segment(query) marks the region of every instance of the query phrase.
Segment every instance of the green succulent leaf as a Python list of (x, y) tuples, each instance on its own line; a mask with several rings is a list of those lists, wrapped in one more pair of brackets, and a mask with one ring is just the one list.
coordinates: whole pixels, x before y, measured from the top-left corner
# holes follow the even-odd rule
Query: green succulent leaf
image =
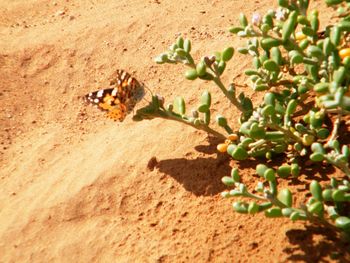
[(222, 57), (221, 59), (226, 62), (230, 60), (233, 56), (234, 52), (234, 48), (233, 47), (229, 47), (225, 49), (222, 53)]
[(185, 102), (183, 98), (179, 96), (175, 98), (174, 103), (174, 111), (180, 113), (178, 114), (184, 115), (186, 111)]
[(292, 206), (292, 194), (290, 190), (288, 189), (283, 189), (280, 191), (279, 192), (277, 197), (285, 206), (290, 207)]
[(281, 217), (283, 216), (281, 208), (277, 207), (272, 207), (274, 208), (271, 208), (265, 211), (265, 216), (271, 218)]
[(346, 230), (350, 229), (350, 218), (349, 218), (345, 216), (341, 216), (339, 217), (335, 220), (335, 224), (338, 228)]
[(310, 191), (313, 196), (316, 200), (321, 201), (323, 200), (322, 195), (322, 188), (318, 181), (314, 180), (310, 183)]
[(196, 69), (190, 69), (185, 72), (185, 77), (189, 80), (194, 80), (198, 77), (198, 73), (197, 73)]

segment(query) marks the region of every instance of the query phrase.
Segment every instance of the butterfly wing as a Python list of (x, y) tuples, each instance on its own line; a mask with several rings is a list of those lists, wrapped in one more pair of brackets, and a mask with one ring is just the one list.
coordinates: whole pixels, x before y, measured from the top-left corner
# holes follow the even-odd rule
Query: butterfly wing
[(103, 89), (87, 94), (85, 98), (87, 102), (96, 105), (100, 109), (107, 112), (107, 117), (111, 118), (114, 120), (123, 121), (127, 114), (132, 111), (137, 102), (143, 98), (144, 92), (143, 87), (138, 83), (136, 79), (132, 78), (128, 73), (122, 70), (118, 70), (115, 77), (111, 82), (111, 88)]
[(114, 120), (123, 121), (125, 117), (127, 112), (127, 108), (126, 107), (120, 100), (116, 95), (118, 90), (115, 88), (106, 88), (108, 89), (104, 89), (89, 93), (84, 97), (87, 102), (97, 106), (100, 110), (107, 111), (107, 117), (108, 117)]

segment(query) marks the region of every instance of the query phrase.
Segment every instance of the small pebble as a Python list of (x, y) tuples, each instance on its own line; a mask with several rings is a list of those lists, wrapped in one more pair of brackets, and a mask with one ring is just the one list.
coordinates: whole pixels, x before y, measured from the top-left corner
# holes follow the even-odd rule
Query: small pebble
[(56, 12), (55, 16), (61, 16), (65, 14), (65, 11), (64, 10), (60, 10)]

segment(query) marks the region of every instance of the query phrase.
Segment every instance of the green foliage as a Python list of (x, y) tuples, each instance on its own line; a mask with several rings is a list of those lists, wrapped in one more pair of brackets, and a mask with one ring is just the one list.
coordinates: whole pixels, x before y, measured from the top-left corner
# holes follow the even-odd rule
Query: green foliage
[[(340, 20), (337, 24), (327, 26), (326, 30), (319, 32), (320, 25), (317, 10), (309, 11), (309, 0), (294, 1), (278, 0), (279, 8), (262, 16), (254, 13), (252, 22), (243, 14), (239, 14), (239, 25), (228, 29), (231, 33), (247, 40), (245, 45), (236, 49), (239, 53), (251, 57), (252, 67), (244, 72), (250, 81), (252, 90), (256, 92), (264, 92), (264, 99), (256, 105), (243, 93), (238, 93), (233, 83), (224, 84), (221, 78), (225, 71), (226, 65), (232, 58), (235, 50), (232, 46), (196, 61), (191, 56), (191, 41), (180, 37), (166, 52), (156, 57), (155, 61), (160, 64), (168, 63), (175, 64), (181, 63), (189, 67), (184, 76), (189, 80), (199, 79), (213, 82), (240, 113), (239, 121), (240, 127), (238, 131), (233, 132), (229, 122), (236, 121), (218, 114), (215, 119), (217, 126), (229, 135), (226, 136), (211, 127), (211, 93), (205, 90), (200, 98), (199, 106), (186, 116), (186, 104), (182, 97), (176, 97), (174, 103), (164, 107), (164, 99), (159, 96), (153, 96), (152, 102), (147, 106), (138, 110), (134, 120), (150, 119), (158, 117), (174, 120), (205, 131), (226, 141), (218, 146), (219, 152), (227, 152), (234, 160), (241, 161), (251, 158), (258, 158), (261, 162), (256, 168), (256, 172), (261, 178), (252, 192), (241, 180), (238, 169), (233, 167), (231, 176), (224, 176), (221, 182), (234, 189), (221, 193), (226, 198), (247, 198), (254, 201), (247, 202), (242, 199), (233, 203), (233, 209), (239, 213), (253, 214), (263, 212), (268, 217), (289, 217), (292, 221), (304, 220), (333, 226), (341, 231), (350, 232), (350, 214), (347, 210), (350, 200), (350, 191), (349, 146), (341, 141), (340, 127), (350, 112), (350, 73), (350, 50), (347, 43), (350, 31), (350, 12), (346, 1), (326, 0), (327, 4), (337, 8)], [(289, 188), (279, 189), (279, 182), (300, 176), (303, 167), (307, 162), (319, 165), (330, 164), (342, 171), (344, 179), (338, 181), (333, 178), (322, 184), (314, 180), (309, 186), (310, 198), (302, 205), (293, 203), (293, 195)], [(277, 167), (269, 167), (261, 157), (270, 159), (278, 155), (285, 156), (284, 163)]]

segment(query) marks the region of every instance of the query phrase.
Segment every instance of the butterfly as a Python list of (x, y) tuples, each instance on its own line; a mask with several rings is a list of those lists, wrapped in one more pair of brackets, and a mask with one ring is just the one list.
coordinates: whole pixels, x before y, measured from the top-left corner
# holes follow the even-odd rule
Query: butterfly
[(125, 118), (127, 114), (131, 112), (134, 108), (137, 102), (138, 102), (143, 98), (145, 93), (142, 85), (134, 78), (128, 73), (123, 70), (117, 70), (114, 78), (110, 82), (110, 87), (105, 89), (98, 90), (85, 95), (85, 101), (92, 104), (97, 106), (101, 110), (107, 112), (107, 116), (113, 120), (122, 122)]

